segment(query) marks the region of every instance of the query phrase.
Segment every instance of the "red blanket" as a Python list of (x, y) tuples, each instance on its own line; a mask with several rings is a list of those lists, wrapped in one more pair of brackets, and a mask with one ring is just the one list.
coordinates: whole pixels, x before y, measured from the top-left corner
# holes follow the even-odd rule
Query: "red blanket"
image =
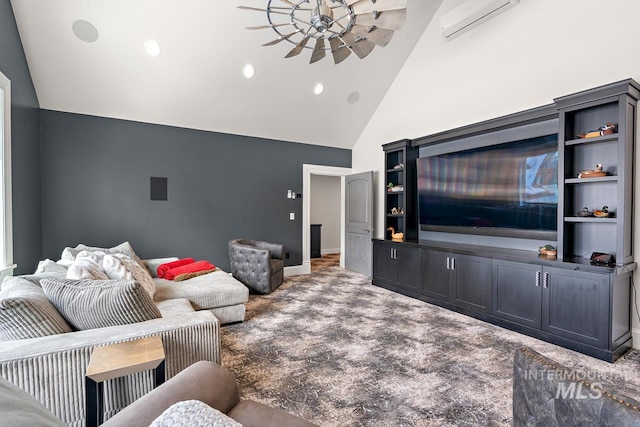
[(202, 271), (207, 270), (211, 270), (215, 269), (215, 266), (207, 261), (202, 260), (173, 268), (167, 271), (164, 278), (168, 280), (174, 280), (177, 275), (188, 273), (193, 273)]
[(157, 276), (160, 278), (164, 278), (167, 271), (168, 271), (174, 268), (190, 264), (196, 261), (192, 258), (179, 259), (179, 260), (166, 263), (159, 265), (157, 269)]

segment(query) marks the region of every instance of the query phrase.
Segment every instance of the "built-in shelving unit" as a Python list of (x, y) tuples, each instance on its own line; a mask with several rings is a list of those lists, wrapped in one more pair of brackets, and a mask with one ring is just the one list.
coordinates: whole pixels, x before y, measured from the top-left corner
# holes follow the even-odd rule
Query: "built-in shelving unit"
[[(632, 347), (631, 324), (632, 275), (637, 266), (633, 258), (634, 152), (637, 122), (637, 102), (640, 97), (640, 84), (630, 79), (555, 99), (555, 104), (410, 141), (404, 140), (384, 145), (386, 184), (402, 185), (402, 191), (385, 193), (385, 226), (405, 233), (405, 243), (373, 239), (373, 284), (612, 362)], [(418, 240), (416, 160), (420, 146), (434, 145), (534, 123), (544, 121), (558, 131), (558, 159), (557, 258), (540, 257), (535, 249), (525, 251), (437, 241)], [(593, 251), (615, 255), (615, 265), (594, 265), (589, 262)], [(589, 138), (580, 137), (609, 123), (617, 125), (612, 133)], [(605, 206), (610, 210), (607, 217), (583, 216), (584, 207), (590, 213)], [(586, 177), (584, 171), (596, 171), (596, 165), (601, 165), (606, 176)], [(404, 215), (391, 213), (393, 207), (403, 207)]]
[[(556, 99), (559, 110), (559, 179), (558, 257), (565, 260), (589, 259), (593, 251), (614, 254), (618, 266), (633, 262), (632, 239), (633, 167), (637, 101), (640, 97), (640, 88), (634, 80), (626, 80)], [(597, 129), (610, 122), (616, 126), (616, 132), (591, 138), (579, 138), (580, 134)], [(576, 214), (586, 208), (590, 211), (608, 206), (609, 217), (581, 217)], [(578, 177), (584, 170), (595, 170), (596, 165), (601, 165), (607, 176), (587, 178)]]
[[(411, 145), (411, 140), (406, 139), (383, 145), (383, 149), (385, 153), (385, 187), (392, 183), (392, 187), (385, 188), (385, 239), (391, 238), (388, 228), (392, 227), (396, 233), (403, 233), (405, 241), (416, 240), (418, 235), (417, 226), (417, 212), (415, 162), (418, 156), (418, 150)], [(393, 213), (393, 208), (402, 213)]]

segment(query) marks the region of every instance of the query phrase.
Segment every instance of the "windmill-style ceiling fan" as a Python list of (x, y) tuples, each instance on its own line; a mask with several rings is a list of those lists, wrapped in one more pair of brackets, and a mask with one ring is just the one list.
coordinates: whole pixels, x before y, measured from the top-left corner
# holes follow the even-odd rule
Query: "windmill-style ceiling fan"
[[(289, 58), (299, 55), (304, 49), (312, 50), (310, 63), (315, 63), (326, 56), (326, 51), (331, 51), (335, 64), (341, 63), (353, 52), (361, 59), (367, 56), (377, 45), (386, 47), (395, 32), (401, 28), (406, 18), (406, 0), (268, 0), (266, 9), (239, 5), (240, 9), (264, 12), (267, 14), (268, 25), (246, 28), (253, 30), (272, 28), (279, 36), (262, 46), (270, 46), (286, 41), (293, 44), (293, 49), (284, 57)], [(313, 47), (309, 43), (312, 39), (316, 39)]]

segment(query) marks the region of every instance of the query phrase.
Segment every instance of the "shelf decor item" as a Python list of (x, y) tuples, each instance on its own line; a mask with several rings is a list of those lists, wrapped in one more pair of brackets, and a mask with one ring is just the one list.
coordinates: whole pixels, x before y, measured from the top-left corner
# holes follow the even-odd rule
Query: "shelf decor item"
[(584, 132), (577, 135), (578, 138), (592, 138), (615, 133), (617, 130), (617, 125), (609, 122), (603, 125), (597, 130)]
[(576, 213), (576, 216), (581, 217), (589, 217), (593, 216), (593, 212), (589, 211), (590, 210), (586, 207), (585, 206), (582, 210)]
[(540, 246), (538, 251), (541, 256), (554, 257), (558, 256), (557, 255), (557, 249), (553, 246), (549, 244), (546, 245), (541, 247)]
[(608, 206), (602, 206), (604, 207), (600, 210), (595, 210), (593, 213), (594, 216), (600, 218), (604, 218), (609, 217), (610, 213), (608, 209)]
[(386, 230), (391, 232), (391, 240), (394, 241), (399, 242), (403, 242), (404, 238), (404, 233), (400, 232), (395, 232), (395, 229), (392, 227), (390, 227)]
[(607, 176), (607, 172), (603, 170), (602, 165), (598, 164), (595, 169), (591, 170), (585, 170), (581, 171), (578, 175), (578, 178), (594, 178)]

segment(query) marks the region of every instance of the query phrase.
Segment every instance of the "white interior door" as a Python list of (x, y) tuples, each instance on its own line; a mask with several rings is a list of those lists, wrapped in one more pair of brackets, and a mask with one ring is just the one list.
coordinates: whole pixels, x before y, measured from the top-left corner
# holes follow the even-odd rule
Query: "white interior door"
[(368, 276), (372, 275), (372, 248), (373, 226), (373, 171), (345, 176), (345, 268)]

